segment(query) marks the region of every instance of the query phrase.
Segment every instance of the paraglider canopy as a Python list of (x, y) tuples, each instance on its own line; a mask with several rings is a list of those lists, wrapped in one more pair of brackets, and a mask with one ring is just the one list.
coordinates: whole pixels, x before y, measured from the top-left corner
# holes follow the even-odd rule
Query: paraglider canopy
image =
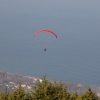
[(57, 36), (54, 32), (50, 30), (47, 30), (43, 29), (45, 30), (40, 30), (35, 33), (34, 36), (34, 37), (38, 34), (42, 32), (47, 32), (53, 35), (57, 38)]

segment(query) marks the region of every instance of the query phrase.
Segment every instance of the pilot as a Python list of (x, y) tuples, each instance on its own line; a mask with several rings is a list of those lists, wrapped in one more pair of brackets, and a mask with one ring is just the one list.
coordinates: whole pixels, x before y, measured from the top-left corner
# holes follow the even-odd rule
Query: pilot
[(44, 48), (44, 52), (45, 51), (48, 49)]

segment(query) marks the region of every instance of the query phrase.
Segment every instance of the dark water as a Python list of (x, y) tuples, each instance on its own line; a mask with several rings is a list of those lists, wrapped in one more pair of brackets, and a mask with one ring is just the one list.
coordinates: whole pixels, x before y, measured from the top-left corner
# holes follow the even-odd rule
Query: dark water
[[(7, 1), (2, 1), (4, 0), (0, 1), (0, 70), (5, 70), (11, 72), (17, 73), (28, 76), (34, 76), (41, 77), (46, 74), (48, 78), (51, 78), (57, 80), (62, 80), (71, 82), (84, 84), (91, 85), (95, 85), (100, 86), (100, 77), (99, 79), (100, 73), (100, 5), (100, 1), (98, 0), (94, 1), (94, 0), (83, 1), (77, 0), (73, 1), (75, 0), (66, 1), (68, 0), (58, 1), (51, 0), (45, 1), (47, 0), (38, 1), (34, 0), (26, 1), (28, 0), (16, 1), (11, 0)], [(33, 34), (40, 29), (49, 29), (53, 31), (57, 34), (58, 38), (56, 39), (53, 35), (45, 33), (40, 34), (33, 38)], [(44, 52), (44, 47), (48, 48), (46, 52)]]

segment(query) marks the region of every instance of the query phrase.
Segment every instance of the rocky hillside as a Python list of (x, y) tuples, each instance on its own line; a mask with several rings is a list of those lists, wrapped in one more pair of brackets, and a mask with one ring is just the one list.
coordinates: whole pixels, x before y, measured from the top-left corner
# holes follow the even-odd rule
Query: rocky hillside
[[(34, 77), (24, 76), (18, 74), (10, 73), (6, 71), (0, 71), (0, 91), (4, 91), (6, 87), (7, 87), (9, 91), (13, 91), (14, 89), (18, 88), (18, 85), (21, 84), (22, 84), (22, 87), (26, 89), (24, 90), (28, 90), (32, 89), (32, 85), (36, 85), (38, 81), (42, 82), (43, 81), (39, 78)], [(100, 87), (91, 86), (87, 86), (85, 85), (72, 83), (68, 82), (64, 82), (67, 86), (68, 87), (68, 91), (71, 92), (77, 92), (79, 94), (85, 93), (88, 88), (90, 87), (94, 93), (95, 92), (99, 97), (100, 95)]]

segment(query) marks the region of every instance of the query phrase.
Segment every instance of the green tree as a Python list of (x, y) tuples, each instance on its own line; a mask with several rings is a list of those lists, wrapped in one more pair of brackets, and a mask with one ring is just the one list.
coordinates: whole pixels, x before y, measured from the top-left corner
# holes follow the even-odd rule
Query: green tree
[(70, 100), (70, 95), (67, 91), (67, 87), (64, 86), (64, 83), (60, 82), (58, 83), (54, 81), (52, 84), (50, 81), (46, 80), (46, 76), (44, 76), (43, 80), (42, 78), (42, 83), (39, 82), (38, 85), (34, 87), (33, 85), (33, 87), (32, 96), (33, 100)]
[(20, 84), (18, 89), (17, 89), (9, 95), (8, 100), (32, 100), (31, 95), (31, 94), (25, 92), (24, 88), (20, 87), (22, 86)]
[(94, 93), (92, 92), (91, 88), (88, 88), (87, 92), (81, 96), (81, 99), (84, 100), (100, 100), (98, 96)]
[(79, 97), (77, 93), (76, 92), (71, 95), (71, 100), (78, 100), (78, 96)]
[(0, 100), (8, 100), (9, 93), (7, 88), (6, 87), (5, 92), (0, 92)]

